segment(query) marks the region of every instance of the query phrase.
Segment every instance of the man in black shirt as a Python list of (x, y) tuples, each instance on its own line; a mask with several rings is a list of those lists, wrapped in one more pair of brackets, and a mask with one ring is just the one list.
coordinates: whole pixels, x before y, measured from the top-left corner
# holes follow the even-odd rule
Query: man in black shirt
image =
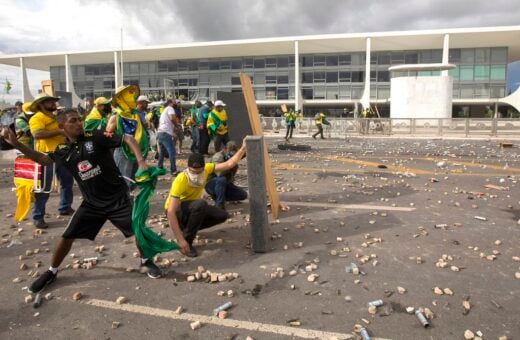
[[(57, 276), (58, 268), (70, 250), (74, 240), (78, 238), (94, 240), (104, 223), (109, 220), (127, 237), (133, 236), (132, 221), (132, 202), (130, 198), (128, 188), (113, 159), (111, 149), (118, 147), (124, 142), (136, 156), (139, 168), (147, 169), (147, 165), (134, 138), (129, 135), (117, 135), (108, 133), (101, 130), (96, 130), (91, 133), (84, 133), (81, 117), (75, 109), (69, 109), (57, 114), (58, 125), (64, 130), (66, 137), (66, 143), (58, 145), (54, 153), (44, 154), (30, 149), (17, 141), (15, 135), (7, 129), (2, 130), (2, 137), (12, 145), (34, 161), (44, 165), (54, 162), (65, 167), (72, 175), (78, 184), (83, 196), (83, 201), (72, 217), (62, 237), (57, 243), (49, 270), (44, 273), (30, 286), (29, 291), (35, 293), (40, 291), (47, 285), (53, 282)], [(146, 268), (148, 276), (152, 278), (157, 278), (161, 276), (161, 271), (150, 259), (141, 258), (141, 266)]]

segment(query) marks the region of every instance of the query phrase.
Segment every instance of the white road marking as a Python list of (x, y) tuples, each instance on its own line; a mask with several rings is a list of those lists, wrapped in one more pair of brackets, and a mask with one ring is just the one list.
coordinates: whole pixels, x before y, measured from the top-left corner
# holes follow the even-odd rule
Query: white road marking
[(297, 337), (305, 339), (352, 339), (355, 337), (351, 334), (329, 332), (317, 330), (307, 329), (278, 325), (229, 319), (219, 319), (218, 317), (188, 313), (177, 314), (171, 310), (162, 309), (150, 307), (131, 304), (124, 304), (120, 305), (114, 302), (110, 301), (96, 299), (86, 300), (86, 304), (97, 307), (153, 316), (161, 317), (178, 320), (191, 321), (189, 322), (199, 321), (204, 324), (210, 324), (218, 326), (239, 329)]
[(374, 205), (352, 204), (344, 204), (328, 203), (306, 202), (295, 202), (283, 201), (283, 203), (289, 206), (303, 206), (318, 207), (322, 207), (340, 209), (350, 209), (373, 210), (396, 211), (404, 212), (408, 212), (415, 211), (417, 208), (405, 207), (379, 206)]

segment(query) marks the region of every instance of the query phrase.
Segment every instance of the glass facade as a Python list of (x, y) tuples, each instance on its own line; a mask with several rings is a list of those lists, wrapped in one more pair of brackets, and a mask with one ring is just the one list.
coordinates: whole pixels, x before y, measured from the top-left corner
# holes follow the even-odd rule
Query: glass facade
[[(252, 78), (255, 95), (258, 100), (295, 100), (295, 64), (294, 55), (277, 56), (243, 57), (209, 59), (130, 62), (124, 64), (124, 84), (138, 84), (143, 94), (154, 95), (181, 96), (188, 100), (216, 98), (216, 91), (241, 92), (239, 72), (244, 72)], [(299, 57), (301, 97), (308, 100), (359, 100), (363, 94), (365, 77), (365, 52), (353, 52), (351, 53), (319, 54), (304, 54)], [(448, 72), (454, 79), (453, 98), (495, 98), (504, 96), (508, 48), (472, 48), (470, 49), (450, 49), (449, 62), (458, 66)], [(442, 49), (372, 52), (371, 57), (371, 99), (387, 99), (390, 95), (390, 74), (388, 70), (391, 65), (426, 63), (440, 63), (442, 59)], [(115, 86), (114, 63), (109, 64), (75, 65), (71, 67), (76, 93), (81, 97), (111, 96)], [(65, 67), (51, 67), (50, 74), (57, 90), (65, 91)], [(440, 72), (419, 72), (420, 76), (438, 75)]]

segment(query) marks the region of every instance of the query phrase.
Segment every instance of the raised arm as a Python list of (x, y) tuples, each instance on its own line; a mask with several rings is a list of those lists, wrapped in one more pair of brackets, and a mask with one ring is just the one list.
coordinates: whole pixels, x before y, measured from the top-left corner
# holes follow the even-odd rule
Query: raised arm
[(44, 165), (48, 165), (53, 163), (52, 159), (44, 153), (38, 152), (28, 147), (21, 143), (17, 140), (16, 136), (12, 130), (8, 128), (3, 128), (1, 132), (1, 137), (15, 148), (21, 152), (26, 156), (32, 160), (40, 164)]
[(213, 170), (217, 172), (220, 171), (224, 171), (229, 170), (235, 167), (243, 157), (245, 155), (246, 151), (245, 142), (243, 142), (242, 146), (230, 159), (225, 162), (216, 164), (215, 166), (215, 170)]

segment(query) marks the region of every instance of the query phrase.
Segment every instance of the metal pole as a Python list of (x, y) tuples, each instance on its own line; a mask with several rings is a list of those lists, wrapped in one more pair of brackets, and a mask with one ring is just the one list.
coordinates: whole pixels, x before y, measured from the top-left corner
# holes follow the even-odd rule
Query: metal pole
[(121, 41), (121, 51), (120, 49), (121, 58), (120, 63), (121, 61), (121, 85), (124, 85), (124, 69), (123, 52), (123, 28), (121, 27), (120, 31), (121, 33), (121, 37), (120, 35)]

